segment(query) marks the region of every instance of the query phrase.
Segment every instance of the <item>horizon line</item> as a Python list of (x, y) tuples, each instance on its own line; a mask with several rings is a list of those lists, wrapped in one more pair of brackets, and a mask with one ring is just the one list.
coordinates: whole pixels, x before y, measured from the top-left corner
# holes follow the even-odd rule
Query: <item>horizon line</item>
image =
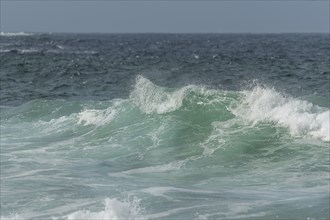
[(299, 32), (248, 32), (161, 32), (155, 32), (151, 31), (141, 32), (94, 32), (79, 32), (81, 31), (76, 32), (56, 31), (2, 31), (1, 29), (0, 33), (3, 34), (17, 33), (34, 34), (330, 34), (330, 31), (326, 32), (316, 31), (307, 32), (309, 31)]

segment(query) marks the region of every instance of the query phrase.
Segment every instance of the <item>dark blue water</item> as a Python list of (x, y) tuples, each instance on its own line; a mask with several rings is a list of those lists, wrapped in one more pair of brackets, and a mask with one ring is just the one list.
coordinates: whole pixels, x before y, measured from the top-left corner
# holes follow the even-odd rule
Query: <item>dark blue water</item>
[(214, 88), (240, 90), (253, 79), (296, 96), (314, 94), (327, 97), (329, 86), (329, 36), (325, 34), (265, 34), (261, 35), (249, 34), (117, 34), (109, 35), (93, 34), (38, 34), (30, 36), (1, 37), (1, 103), (15, 105), (39, 98), (52, 99), (63, 98), (67, 99), (108, 100), (114, 98), (128, 97), (136, 75), (142, 75), (159, 85), (178, 88), (190, 84), (203, 84)]

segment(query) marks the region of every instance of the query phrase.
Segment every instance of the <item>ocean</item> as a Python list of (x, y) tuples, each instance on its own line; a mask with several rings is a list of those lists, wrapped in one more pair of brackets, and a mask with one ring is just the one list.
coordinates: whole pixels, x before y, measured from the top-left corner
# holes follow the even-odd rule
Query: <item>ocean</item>
[(330, 190), (330, 133), (329, 129), (330, 67), (330, 46), (328, 34), (115, 34), (1, 33), (0, 50), (1, 67), (0, 71), (1, 161), (1, 219), (43, 219), (62, 220), (141, 219), (203, 220), (208, 219), (256, 219), (329, 220)]

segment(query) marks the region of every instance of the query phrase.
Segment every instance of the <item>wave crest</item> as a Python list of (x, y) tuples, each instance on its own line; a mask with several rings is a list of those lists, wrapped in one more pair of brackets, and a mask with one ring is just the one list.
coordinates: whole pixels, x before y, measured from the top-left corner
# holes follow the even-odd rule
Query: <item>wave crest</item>
[(109, 109), (102, 110), (88, 109), (83, 111), (79, 113), (78, 118), (78, 124), (87, 125), (95, 125), (100, 126), (106, 124), (110, 122), (115, 118), (116, 114), (116, 110), (115, 110), (111, 108), (107, 108)]
[(137, 76), (135, 85), (134, 89), (130, 95), (130, 99), (144, 112), (148, 114), (152, 113), (156, 113), (161, 114), (171, 112), (176, 110), (182, 106), (182, 102), (186, 95), (187, 91), (191, 90), (194, 86), (188, 86), (172, 92), (167, 89), (157, 86), (147, 79), (141, 76)]
[(292, 136), (317, 138), (326, 141), (330, 141), (329, 124), (329, 110), (312, 104), (312, 103), (293, 98), (282, 94), (273, 89), (264, 88), (257, 86), (251, 91), (243, 91), (244, 97), (243, 103), (233, 110), (233, 113), (238, 116), (246, 119), (254, 123), (256, 123), (264, 121), (273, 122), (277, 124), (288, 128)]

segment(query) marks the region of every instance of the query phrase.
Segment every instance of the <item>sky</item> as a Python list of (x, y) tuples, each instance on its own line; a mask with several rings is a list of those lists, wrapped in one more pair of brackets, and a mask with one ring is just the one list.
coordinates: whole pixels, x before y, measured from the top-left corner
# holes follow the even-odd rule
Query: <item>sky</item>
[(321, 1), (260, 0), (256, 1), (251, 0), (231, 1), (222, 0), (216, 1), (129, 1), (95, 1), (91, 0), (81, 1), (66, 1), (46, 0), (42, 1), (26, 0), (0, 0), (0, 26), (1, 32), (88, 32), (117, 33), (231, 33), (262, 33), (305, 32), (322, 32), (329, 33), (329, 0)]

